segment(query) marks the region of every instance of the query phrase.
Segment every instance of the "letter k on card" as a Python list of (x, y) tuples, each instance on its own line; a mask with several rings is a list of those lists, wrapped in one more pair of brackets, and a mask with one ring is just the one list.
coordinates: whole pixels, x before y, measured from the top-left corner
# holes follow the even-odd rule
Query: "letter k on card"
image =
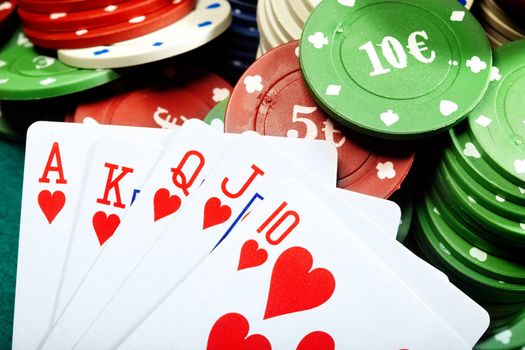
[(87, 174), (77, 220), (73, 236), (60, 297), (58, 311), (60, 312), (93, 263), (100, 252), (101, 248), (112, 236), (120, 224), (131, 205), (134, 197), (136, 202), (140, 200), (140, 191), (143, 185), (163, 150), (160, 146), (147, 144), (114, 138), (99, 141), (95, 146)]

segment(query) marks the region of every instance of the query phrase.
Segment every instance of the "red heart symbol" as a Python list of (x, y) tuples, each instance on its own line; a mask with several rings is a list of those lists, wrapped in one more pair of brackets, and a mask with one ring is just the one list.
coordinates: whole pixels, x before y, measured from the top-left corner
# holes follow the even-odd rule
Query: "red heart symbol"
[(259, 334), (254, 334), (248, 337), (249, 329), (249, 324), (245, 317), (237, 313), (230, 313), (224, 315), (216, 321), (210, 332), (207, 345), (207, 350), (271, 350), (271, 345), (267, 338)]
[(56, 217), (63, 208), (65, 204), (66, 198), (62, 191), (56, 191), (52, 193), (48, 190), (44, 190), (39, 193), (38, 198), (38, 203), (48, 222), (51, 224)]
[(101, 211), (97, 211), (99, 212), (95, 213), (92, 219), (92, 223), (98, 239), (101, 246), (113, 235), (115, 231), (118, 227), (120, 223), (120, 218), (116, 214), (112, 214), (108, 216), (105, 212)]
[(155, 194), (154, 199), (154, 221), (157, 221), (163, 218), (176, 212), (180, 208), (181, 204), (181, 198), (177, 195), (172, 196), (168, 190), (164, 188), (160, 188)]
[(262, 248), (260, 249), (257, 241), (253, 240), (247, 240), (243, 245), (241, 249), (240, 257), (238, 267), (238, 271), (245, 269), (254, 267), (262, 265), (267, 259), (268, 255), (266, 250)]
[(203, 230), (213, 226), (221, 224), (228, 220), (231, 216), (231, 208), (227, 205), (222, 205), (221, 200), (216, 197), (212, 197), (205, 203), (204, 213)]
[(335, 280), (331, 272), (323, 268), (318, 268), (311, 271), (313, 263), (313, 259), (309, 251), (301, 247), (292, 247), (283, 252), (277, 260), (273, 268), (267, 304), (264, 319), (268, 319), (274, 317), (282, 315), (311, 309), (319, 306), (326, 302), (333, 294), (335, 287)]
[(332, 337), (328, 334), (324, 332), (320, 331), (315, 331), (310, 333), (304, 337), (298, 345), (297, 350), (335, 350), (335, 343)]

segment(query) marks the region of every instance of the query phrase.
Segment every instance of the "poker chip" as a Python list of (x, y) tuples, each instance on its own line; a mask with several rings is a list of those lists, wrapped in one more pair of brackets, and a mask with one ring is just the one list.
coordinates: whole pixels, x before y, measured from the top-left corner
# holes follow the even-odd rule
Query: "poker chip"
[(497, 333), (483, 340), (476, 345), (475, 350), (511, 350), (520, 349), (525, 346), (525, 312), (523, 312), (516, 322), (501, 330)]
[(443, 270), (449, 277), (453, 283), (461, 284), (463, 290), (468, 292), (469, 295), (478, 301), (488, 301), (487, 294), (495, 300), (505, 300), (506, 303), (523, 303), (525, 295), (525, 285), (507, 282), (501, 283), (499, 280), (488, 277), (467, 266), (456, 258), (456, 252), (453, 253), (451, 246), (447, 246), (441, 235), (443, 233), (435, 228), (434, 220), (438, 214), (433, 210), (434, 206), (431, 202), (424, 205), (418, 205), (414, 223), (417, 231), (423, 231), (424, 234), (416, 234), (416, 240), (426, 257), (437, 267)]
[[(271, 49), (288, 42), (299, 39), (303, 28), (310, 14), (321, 1), (295, 0), (262, 0), (258, 2), (258, 21), (262, 40), (269, 44), (264, 45), (260, 42), (260, 47), (261, 55), (265, 53)], [(459, 3), (469, 9), (473, 6), (474, 0), (459, 0)]]
[(307, 90), (302, 77), (298, 57), (298, 42), (296, 41), (281, 46), (269, 52), (254, 63), (245, 73), (235, 87), (226, 111), (225, 132), (239, 133), (250, 130), (265, 135), (298, 138), (324, 139), (336, 145), (339, 154), (338, 169), (338, 187), (383, 198), (387, 198), (398, 189), (411, 168), (414, 157), (414, 151), (407, 146), (401, 147), (393, 143), (388, 144), (355, 134), (333, 122), (313, 100)]
[(499, 173), (517, 186), (525, 189), (525, 124), (523, 120), (523, 93), (525, 89), (525, 62), (522, 57), (525, 53), (525, 41), (518, 41), (501, 47), (494, 52), (495, 67), (492, 71), (492, 80), (488, 90), (482, 101), (470, 114), (468, 120), (472, 135), (479, 145), (479, 151), (490, 165), (497, 169)]
[(496, 220), (499, 221), (499, 217), (515, 220), (519, 222), (525, 221), (525, 212), (522, 205), (510, 201), (488, 190), (484, 187), (479, 185), (473, 177), (466, 171), (461, 163), (457, 161), (456, 157), (449, 149), (445, 149), (443, 156), (443, 163), (449, 171), (450, 176), (456, 180), (459, 187), (468, 193), (473, 202), (478, 203), (483, 207), (495, 214)]
[[(261, 54), (263, 54), (276, 47), (285, 43), (299, 39), (301, 34), (302, 29), (310, 13), (315, 5), (306, 0), (299, 0), (295, 1), (287, 0), (262, 0), (258, 2), (257, 16), (262, 39), (260, 45)], [(263, 45), (262, 41), (266, 42)]]
[(82, 49), (58, 50), (58, 57), (64, 63), (75, 67), (86, 68), (115, 68), (131, 66), (156, 61), (181, 54), (197, 48), (211, 41), (227, 29), (231, 22), (231, 10), (228, 2), (224, 0), (197, 0), (196, 9), (180, 20), (160, 30), (129, 40), (116, 43), (110, 46), (100, 46)]
[(169, 80), (162, 82), (157, 81), (155, 85), (136, 89), (126, 90), (108, 97), (99, 98), (89, 102), (83, 103), (78, 106), (74, 115), (74, 121), (78, 123), (91, 123), (151, 127), (169, 129), (181, 125), (188, 119), (195, 118), (203, 120), (211, 109), (219, 102), (225, 99), (230, 95), (231, 87), (228, 83), (218, 76), (212, 73), (192, 69), (191, 74), (177, 73)]
[(511, 220), (496, 214), (479, 203), (469, 194), (457, 184), (456, 180), (450, 174), (447, 168), (441, 167), (441, 173), (444, 177), (447, 185), (446, 190), (451, 198), (453, 198), (457, 201), (457, 205), (461, 205), (464, 211), (482, 225), (486, 230), (478, 232), (481, 236), (485, 231), (487, 239), (491, 239), (500, 244), (505, 243), (510, 246), (513, 244), (520, 247), (525, 247), (525, 231), (521, 226), (519, 221)]
[[(432, 135), (449, 128), (461, 121), (480, 101), (488, 85), (492, 63), (490, 46), (482, 28), (472, 15), (458, 3), (424, 1), (424, 7), (416, 6), (409, 0), (393, 3), (376, 0), (369, 2), (343, 2), (335, 0), (326, 0), (315, 8), (304, 27), (301, 43), (301, 64), (306, 83), (320, 105), (331, 115), (346, 125), (360, 132), (387, 139), (405, 139)], [(395, 21), (385, 21), (393, 16), (396, 12)], [(363, 33), (358, 35), (350, 35), (344, 33)]]
[(24, 32), (34, 44), (45, 48), (56, 49), (68, 49), (85, 48), (93, 46), (107, 45), (132, 39), (157, 31), (175, 22), (188, 14), (193, 10), (196, 0), (181, 0), (174, 2), (170, 2), (164, 7), (137, 17), (133, 17), (126, 21), (122, 22), (112, 23), (106, 26), (91, 28), (93, 29), (80, 28), (74, 31), (55, 32), (49, 33), (36, 30), (24, 26)]
[(478, 4), (474, 9), (474, 14), (484, 28), (493, 48), (496, 48), (511, 41), (525, 38), (525, 26), (520, 15), (514, 17), (519, 11), (515, 4), (520, 2), (496, 0), (480, 0)]
[(125, 0), (59, 0), (61, 1), (53, 0), (19, 0), (20, 9), (21, 8), (34, 12), (46, 13), (73, 12), (85, 11), (117, 4), (124, 2)]
[[(433, 213), (433, 221), (441, 235), (443, 240), (448, 246), (452, 247), (457, 254), (457, 258), (465, 264), (478, 271), (493, 278), (507, 282), (525, 283), (525, 265), (513, 262), (507, 259), (485, 252), (469, 243), (451, 229), (441, 217)], [(451, 178), (444, 173), (437, 176), (444, 176), (441, 181), (448, 186), (455, 186), (452, 182)], [(439, 188), (442, 189), (441, 185)]]
[(9, 41), (0, 47), (0, 99), (11, 100), (21, 100), (38, 99), (65, 95), (99, 86), (118, 78), (119, 74), (111, 70), (83, 70), (64, 65), (54, 57), (47, 56), (36, 50), (33, 45), (21, 31), (16, 31), (12, 36)]
[(213, 127), (220, 132), (224, 132), (224, 119), (229, 99), (229, 97), (224, 99), (218, 103), (210, 110), (206, 116), (203, 121)]
[(525, 205), (525, 189), (512, 183), (505, 178), (497, 171), (492, 168), (485, 160), (479, 151), (480, 147), (471, 136), (468, 124), (463, 123), (450, 130), (450, 135), (456, 159), (475, 181), (480, 183), (480, 185), (499, 197), (516, 203), (521, 205)]
[[(455, 234), (459, 236), (474, 247), (488, 254), (495, 256), (519, 261), (521, 252), (509, 250), (505, 247), (501, 247), (486, 239), (477, 233), (484, 228), (467, 216), (460, 208), (450, 205), (446, 196), (435, 187), (438, 185), (432, 185), (428, 191), (428, 195), (433, 202), (433, 212), (443, 218), (443, 219)], [(416, 207), (420, 206), (422, 202), (416, 201)]]
[(116, 5), (112, 5), (96, 8), (90, 10), (68, 13), (64, 12), (58, 13), (34, 13), (22, 8), (17, 11), (24, 27), (43, 32), (47, 32), (76, 31), (82, 29), (90, 29), (115, 23), (125, 22), (141, 16), (164, 8), (172, 1), (168, 0), (128, 0)]
[(474, 3), (474, 0), (459, 0), (459, 3), (466, 7), (467, 9), (471, 9)]
[(221, 59), (213, 60), (212, 64), (215, 70), (233, 84), (235, 84), (248, 66), (255, 61), (257, 48), (258, 48), (259, 36), (256, 19), (256, 9), (255, 2), (229, 1), (232, 9), (232, 24), (213, 44), (212, 53), (220, 52)]
[(487, 310), (491, 317), (491, 324), (488, 334), (499, 334), (510, 327), (525, 310), (525, 263), (523, 252), (525, 245), (525, 182), (521, 181), (513, 160), (525, 157), (523, 141), (525, 131), (520, 114), (522, 100), (518, 98), (525, 89), (523, 74), (524, 40), (506, 44), (495, 50), (490, 85), (480, 104), (469, 114), (468, 119), (453, 128), (444, 139), (443, 149), (435, 152), (436, 166), (424, 168), (433, 174), (430, 184), (422, 192), (416, 201), (414, 239), (424, 258), (447, 274), (450, 280)]

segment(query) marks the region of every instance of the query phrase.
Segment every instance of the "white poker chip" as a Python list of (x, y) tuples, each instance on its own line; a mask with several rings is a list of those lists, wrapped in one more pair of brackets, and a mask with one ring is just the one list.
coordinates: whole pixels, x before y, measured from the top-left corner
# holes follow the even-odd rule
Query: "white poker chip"
[(257, 6), (257, 21), (258, 27), (260, 34), (260, 39), (262, 43), (264, 41), (263, 49), (267, 49), (262, 52), (264, 53), (267, 51), (284, 43), (284, 39), (278, 38), (274, 31), (274, 26), (268, 17), (268, 14), (266, 10), (266, 0), (259, 0)]
[(209, 42), (221, 34), (230, 26), (232, 18), (230, 3), (225, 0), (198, 0), (195, 10), (180, 20), (162, 29), (137, 38), (121, 42), (108, 46), (102, 46), (80, 49), (66, 49), (58, 50), (58, 58), (64, 63), (74, 67), (95, 69), (104, 68), (118, 68), (132, 66), (160, 60), (182, 54), (197, 48)]
[(292, 15), (290, 9), (287, 5), (285, 0), (267, 0), (267, 7), (273, 16), (278, 26), (277, 28), (281, 30), (286, 37), (287, 42), (300, 39), (302, 28), (305, 22), (298, 24)]

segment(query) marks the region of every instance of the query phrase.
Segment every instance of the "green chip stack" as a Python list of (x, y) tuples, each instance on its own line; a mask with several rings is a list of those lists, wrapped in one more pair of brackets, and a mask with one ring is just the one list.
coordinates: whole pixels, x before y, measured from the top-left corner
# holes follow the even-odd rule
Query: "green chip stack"
[(495, 51), (489, 88), (481, 103), (470, 113), (467, 120), (449, 131), (446, 148), (440, 152), (439, 160), (430, 182), (417, 200), (414, 220), (413, 245), (428, 261), (448, 275), (451, 281), (484, 307), (491, 315), (491, 325), (486, 339), (479, 344), (478, 349), (520, 349), (525, 346), (525, 235), (525, 63), (525, 40), (504, 45)]

